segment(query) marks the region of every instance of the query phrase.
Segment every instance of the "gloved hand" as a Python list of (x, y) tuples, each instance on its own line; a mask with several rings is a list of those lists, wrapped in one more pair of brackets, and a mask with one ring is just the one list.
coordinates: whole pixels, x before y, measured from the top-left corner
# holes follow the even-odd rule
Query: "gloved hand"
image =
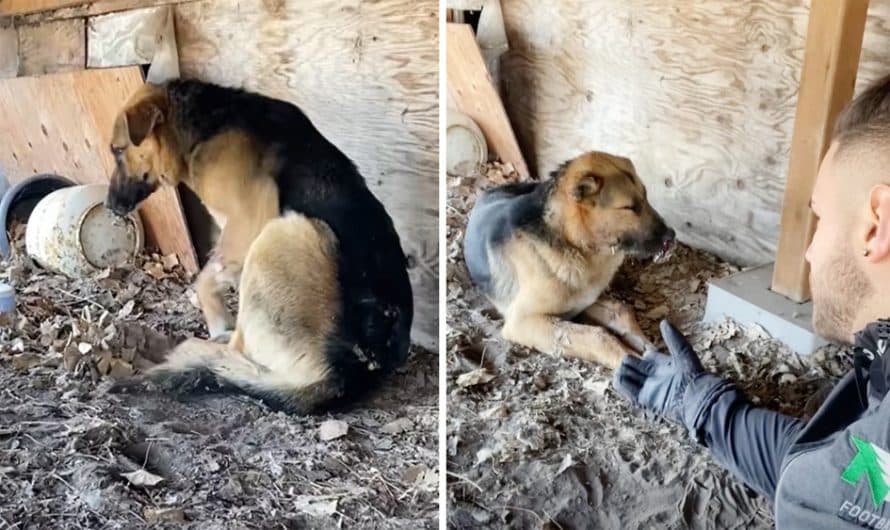
[(671, 355), (667, 355), (651, 350), (646, 352), (642, 358), (627, 355), (613, 375), (613, 385), (616, 390), (635, 404), (653, 412), (675, 423), (684, 425), (684, 396), (688, 386), (697, 376), (705, 372), (699, 358), (683, 335), (667, 321), (663, 320), (660, 326), (662, 335)]

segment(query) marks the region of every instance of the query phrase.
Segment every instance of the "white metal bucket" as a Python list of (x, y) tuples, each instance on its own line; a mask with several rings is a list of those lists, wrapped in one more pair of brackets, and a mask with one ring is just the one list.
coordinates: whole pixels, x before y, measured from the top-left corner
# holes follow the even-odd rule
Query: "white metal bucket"
[(54, 191), (41, 200), (30, 215), (26, 231), (26, 252), (36, 261), (45, 268), (73, 277), (88, 276), (105, 268), (121, 266), (130, 263), (143, 247), (144, 239), (143, 225), (138, 214), (134, 212), (121, 218), (103, 206), (109, 186), (102, 184), (69, 187)]

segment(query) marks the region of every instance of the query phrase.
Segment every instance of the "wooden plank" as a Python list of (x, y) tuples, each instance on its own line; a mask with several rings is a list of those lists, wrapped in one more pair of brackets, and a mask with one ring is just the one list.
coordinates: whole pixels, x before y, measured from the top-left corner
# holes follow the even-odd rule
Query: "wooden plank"
[(25, 14), (51, 10), (78, 4), (84, 3), (84, 0), (0, 0), (0, 15), (21, 15)]
[[(82, 183), (106, 183), (113, 170), (114, 163), (109, 150), (113, 121), (127, 99), (143, 83), (141, 70), (138, 66), (118, 69), (91, 70), (35, 77), (22, 77), (0, 81), (0, 146), (0, 163), (12, 183), (34, 174), (55, 173)], [(197, 271), (197, 260), (193, 250), (177, 194), (174, 189), (163, 188), (148, 199), (139, 210), (146, 226), (146, 240), (157, 245), (163, 254), (176, 253), (184, 267), (191, 272)]]
[(809, 204), (821, 160), (829, 146), (831, 131), (836, 117), (853, 96), (868, 8), (868, 0), (814, 0), (811, 8), (804, 61), (790, 156), (790, 164), (784, 197), (780, 235), (772, 283), (773, 290), (799, 302), (809, 299), (809, 267), (804, 254), (814, 234), (816, 221)]
[(503, 161), (512, 163), (521, 176), (528, 177), (529, 171), (517, 141), (505, 109), (489, 74), (472, 30), (468, 24), (447, 24), (447, 61), (448, 91), (457, 108), (469, 116), (479, 125), (492, 149)]
[(167, 17), (168, 7), (161, 6), (120, 12), (89, 18), (87, 40), (87, 67), (92, 68), (147, 64), (151, 63), (159, 42), (159, 37)]
[(392, 217), (409, 260), (415, 298), (414, 341), (432, 349), (438, 348), (438, 69), (438, 0), (309, 0), (298, 2), (275, 0), (205, 0), (176, 6), (176, 29), (181, 75), (241, 87), (290, 101), (300, 106), (322, 133), (356, 163), (374, 194), (381, 200)]
[(32, 76), (70, 71), (81, 70), (85, 68), (86, 58), (85, 20), (81, 19), (68, 20), (51, 22), (39, 25), (18, 26), (19, 42), (19, 75), (26, 76)]
[(178, 4), (191, 2), (197, 0), (98, 0), (91, 3), (83, 3), (69, 7), (21, 16), (17, 19), (23, 24), (36, 24), (54, 20), (62, 20), (74, 18), (82, 18), (129, 10), (159, 6)]
[(5, 78), (16, 77), (18, 73), (19, 54), (18, 49), (18, 32), (14, 25), (12, 17), (0, 17), (0, 78)]

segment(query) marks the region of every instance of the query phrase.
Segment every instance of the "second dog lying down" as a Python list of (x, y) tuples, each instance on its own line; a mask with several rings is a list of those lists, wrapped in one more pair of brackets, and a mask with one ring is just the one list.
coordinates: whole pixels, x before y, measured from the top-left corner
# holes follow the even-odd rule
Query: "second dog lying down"
[[(645, 188), (628, 159), (599, 152), (589, 152), (565, 163), (547, 181), (502, 186), (485, 192), (477, 201), (470, 215), (464, 243), (466, 263), (473, 282), (485, 293), (505, 319), (502, 335), (506, 339), (553, 355), (565, 355), (597, 362), (614, 369), (626, 354), (643, 351), (649, 344), (629, 308), (616, 302), (599, 299), (627, 256), (663, 259), (674, 245), (674, 233), (647, 201)], [(579, 316), (583, 323), (572, 322)]]

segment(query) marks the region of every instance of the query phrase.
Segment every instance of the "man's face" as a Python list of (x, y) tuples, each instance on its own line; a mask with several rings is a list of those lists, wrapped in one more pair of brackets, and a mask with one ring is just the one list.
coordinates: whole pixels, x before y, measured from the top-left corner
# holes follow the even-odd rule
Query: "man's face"
[(845, 181), (844, 174), (849, 174), (851, 161), (835, 158), (837, 146), (833, 143), (822, 162), (813, 193), (811, 206), (818, 220), (815, 234), (805, 256), (811, 267), (810, 277), (813, 305), (813, 325), (816, 333), (829, 340), (844, 343), (852, 343), (856, 312), (870, 290), (869, 282), (857, 261), (854, 247), (853, 210), (843, 203), (843, 195), (838, 188)]

